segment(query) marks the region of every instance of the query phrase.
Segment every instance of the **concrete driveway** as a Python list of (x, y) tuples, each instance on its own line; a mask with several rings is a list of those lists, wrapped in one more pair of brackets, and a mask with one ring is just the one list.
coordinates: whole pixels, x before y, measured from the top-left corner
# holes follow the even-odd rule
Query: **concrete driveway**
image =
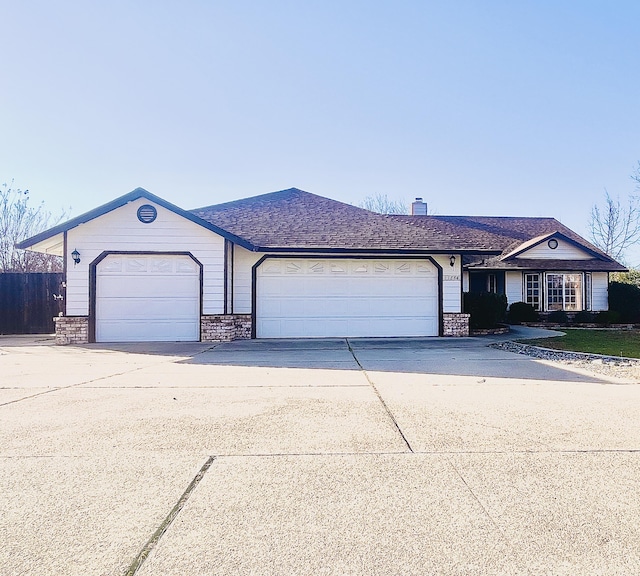
[(487, 347), (492, 338), (383, 340), (259, 341), (224, 343), (53, 346), (49, 338), (0, 338), (0, 574), (139, 575), (263, 574), (267, 575), (582, 574), (636, 574), (640, 570), (640, 385), (567, 369)]

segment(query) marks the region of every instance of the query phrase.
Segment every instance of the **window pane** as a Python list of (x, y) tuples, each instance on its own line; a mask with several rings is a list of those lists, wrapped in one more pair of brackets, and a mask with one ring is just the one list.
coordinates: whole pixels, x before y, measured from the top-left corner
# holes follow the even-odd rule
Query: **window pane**
[(540, 297), (541, 293), (540, 288), (540, 274), (525, 274), (525, 302), (533, 306), (537, 310), (541, 310), (541, 302)]
[(547, 309), (551, 311), (555, 310), (578, 311), (583, 309), (582, 302), (583, 293), (582, 288), (582, 274), (547, 274)]
[(563, 274), (547, 274), (547, 309), (551, 311), (556, 310), (562, 310), (564, 305), (564, 289)]
[(568, 274), (564, 276), (565, 300), (565, 310), (570, 311), (575, 311), (582, 310), (582, 274)]

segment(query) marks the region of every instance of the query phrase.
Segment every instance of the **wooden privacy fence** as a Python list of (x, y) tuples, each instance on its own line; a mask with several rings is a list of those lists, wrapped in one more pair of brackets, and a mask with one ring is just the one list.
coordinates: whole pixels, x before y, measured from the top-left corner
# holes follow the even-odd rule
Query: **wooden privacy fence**
[(63, 294), (62, 284), (63, 280), (63, 273), (0, 273), (0, 334), (30, 334), (53, 333), (55, 329), (53, 320), (63, 309), (62, 300), (59, 296)]

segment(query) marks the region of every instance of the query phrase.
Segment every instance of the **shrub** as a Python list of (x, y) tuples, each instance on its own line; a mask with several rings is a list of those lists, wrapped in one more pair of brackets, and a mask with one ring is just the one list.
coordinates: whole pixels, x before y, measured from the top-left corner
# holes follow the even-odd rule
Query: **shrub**
[(610, 310), (608, 311), (604, 311), (598, 312), (595, 318), (595, 322), (599, 324), (606, 325), (615, 324), (620, 322), (620, 313), (614, 310)]
[(640, 288), (634, 285), (625, 283), (612, 282), (609, 287), (609, 310), (619, 313), (619, 321), (628, 322), (640, 322)]
[(568, 317), (567, 313), (563, 310), (555, 310), (548, 314), (547, 321), (551, 323), (565, 324), (568, 323)]
[(594, 323), (595, 316), (592, 312), (586, 311), (581, 311), (576, 313), (573, 322), (578, 323)]
[(463, 293), (464, 312), (470, 314), (470, 328), (493, 328), (499, 323), (504, 321), (506, 312), (507, 304), (506, 296), (493, 293), (482, 292), (478, 293), (472, 292)]
[(534, 322), (539, 319), (539, 315), (532, 305), (524, 302), (515, 302), (509, 306), (508, 319), (509, 323), (514, 324), (519, 324), (523, 322)]

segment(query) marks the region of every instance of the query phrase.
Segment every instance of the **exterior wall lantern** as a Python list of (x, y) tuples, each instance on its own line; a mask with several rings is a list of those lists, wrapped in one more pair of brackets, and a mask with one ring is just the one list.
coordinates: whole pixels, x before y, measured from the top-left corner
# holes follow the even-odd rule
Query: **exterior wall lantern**
[(455, 265), (456, 258), (455, 255), (451, 255), (449, 260), (451, 268), (452, 267), (456, 266)]
[(75, 265), (79, 264), (81, 260), (80, 258), (80, 254), (77, 249), (74, 249), (74, 250), (71, 254), (73, 260)]

